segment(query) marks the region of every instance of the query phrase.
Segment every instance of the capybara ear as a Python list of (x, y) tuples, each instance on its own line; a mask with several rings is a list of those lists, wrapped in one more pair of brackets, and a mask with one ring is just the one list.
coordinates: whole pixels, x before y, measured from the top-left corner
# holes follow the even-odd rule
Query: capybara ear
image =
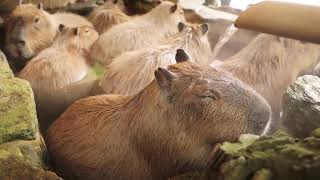
[(19, 5), (23, 4), (23, 0), (19, 0)]
[(59, 27), (59, 32), (61, 32), (65, 29), (65, 25), (64, 24), (60, 24)]
[(177, 10), (178, 7), (176, 3), (175, 5), (174, 5), (170, 8), (170, 12), (173, 13)]
[(202, 34), (205, 35), (209, 30), (209, 25), (206, 23), (200, 25)]
[(43, 10), (43, 3), (38, 3), (37, 5), (38, 9)]
[(168, 90), (170, 89), (172, 80), (176, 78), (176, 75), (169, 71), (169, 70), (162, 68), (159, 67), (154, 73), (155, 75), (155, 77), (159, 86), (163, 89)]
[(118, 0), (113, 0), (113, 4), (117, 4), (118, 2)]
[(186, 62), (184, 61), (189, 61), (190, 59), (190, 58), (186, 52), (182, 49), (177, 49), (175, 58), (177, 63)]
[(179, 32), (182, 32), (183, 30), (186, 26), (183, 22), (179, 22), (178, 24), (178, 28)]
[(160, 5), (162, 2), (162, 0), (154, 0), (153, 3), (155, 6)]
[(80, 28), (78, 27), (76, 28), (75, 28), (73, 32), (74, 34), (74, 35), (78, 36), (80, 33)]

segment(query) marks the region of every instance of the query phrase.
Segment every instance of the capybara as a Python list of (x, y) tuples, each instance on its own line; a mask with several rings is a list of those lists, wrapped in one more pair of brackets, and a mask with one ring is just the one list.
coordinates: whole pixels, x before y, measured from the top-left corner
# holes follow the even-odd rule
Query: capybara
[[(140, 92), (133, 96), (105, 95), (91, 97), (79, 100), (68, 108), (50, 127), (46, 135), (46, 142), (53, 164), (59, 174), (68, 179), (86, 180), (91, 179), (99, 180), (110, 179), (124, 180), (129, 179), (136, 180), (165, 179), (187, 171), (205, 168), (210, 161), (213, 148), (217, 142), (236, 141), (240, 134), (248, 133), (260, 135), (265, 132), (271, 113), (269, 104), (255, 91), (221, 69), (207, 67), (205, 72), (200, 66), (182, 59), (177, 59), (178, 64), (172, 65), (167, 69), (159, 67), (155, 72), (155, 80)], [(180, 50), (177, 54), (177, 58), (185, 57), (189, 58), (184, 51)]]
[[(43, 115), (46, 116), (52, 116), (56, 119), (62, 112), (60, 110), (64, 103), (64, 99), (56, 99), (57, 102), (51, 103), (49, 100), (51, 96), (55, 96), (56, 91), (60, 90), (74, 83), (83, 79), (87, 74), (89, 70), (88, 53), (90, 47), (98, 37), (98, 33), (91, 26), (84, 26), (73, 28), (64, 27), (60, 25), (61, 32), (57, 37), (52, 46), (40, 52), (37, 56), (30, 60), (24, 68), (18, 75), (20, 78), (28, 80), (30, 83), (34, 92), (37, 104), (39, 116)], [(46, 124), (51, 122), (41, 122), (43, 118), (39, 118), (41, 127), (41, 129), (46, 129)], [(56, 107), (52, 105), (57, 103)]]
[(119, 4), (120, 0), (106, 0), (104, 4), (104, 5), (98, 7), (91, 12), (88, 18), (100, 35), (115, 25), (125, 22), (126, 22), (131, 18), (123, 12), (120, 8), (118, 2)]
[(41, 4), (36, 5), (30, 4), (19, 4), (16, 8), (10, 15), (7, 21), (5, 49), (12, 68), (16, 72), (20, 71), (29, 60), (36, 55), (42, 50), (50, 46), (58, 31), (59, 24), (63, 24), (69, 27), (75, 27), (83, 25), (92, 26), (92, 24), (84, 18), (80, 16), (68, 13), (62, 13), (50, 14), (46, 12), (43, 8)]
[(314, 68), (320, 54), (320, 46), (314, 44), (301, 42), (296, 40), (279, 37), (265, 34), (261, 34), (252, 42), (238, 53), (229, 59), (223, 62), (220, 62), (218, 66), (225, 70), (229, 71), (233, 75), (249, 85), (263, 96), (269, 103), (271, 107), (273, 115), (273, 125), (272, 129), (275, 130), (279, 127), (280, 123), (279, 119), (281, 110), (281, 100), (283, 94), (287, 88), (296, 78), (300, 72), (312, 68)]
[(53, 9), (66, 7), (69, 4), (71, 4), (76, 2), (80, 0), (23, 0), (24, 3), (29, 3), (36, 4), (41, 3), (43, 4), (45, 9)]
[(137, 93), (146, 87), (154, 78), (154, 71), (159, 67), (167, 67), (168, 65), (175, 64), (175, 60), (176, 50), (182, 48), (190, 55), (191, 61), (201, 64), (205, 64), (212, 53), (210, 47), (207, 37), (208, 25), (204, 24), (196, 26), (189, 26), (182, 23), (178, 24), (179, 33), (171, 38), (164, 44), (159, 46), (132, 51), (124, 53), (113, 60), (113, 62), (107, 66), (106, 65), (105, 73), (100, 83), (103, 89), (105, 94), (111, 94), (132, 95)]
[(91, 50), (90, 56), (93, 61), (101, 63), (103, 65), (107, 65), (111, 63), (112, 59), (116, 57), (124, 52), (148, 47), (153, 46), (157, 44), (172, 35), (178, 32), (176, 27), (179, 22), (184, 22), (184, 14), (182, 8), (177, 5), (172, 3), (168, 1), (163, 1), (156, 7), (146, 14), (141, 16), (139, 16), (130, 21), (117, 25), (113, 27), (106, 32), (101, 35), (98, 40), (94, 44)]

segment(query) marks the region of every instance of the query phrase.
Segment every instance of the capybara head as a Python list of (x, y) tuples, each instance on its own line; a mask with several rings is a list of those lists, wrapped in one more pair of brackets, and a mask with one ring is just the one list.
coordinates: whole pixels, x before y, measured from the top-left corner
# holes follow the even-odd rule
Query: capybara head
[(195, 62), (202, 62), (203, 58), (208, 59), (208, 57), (210, 57), (212, 51), (210, 45), (207, 34), (208, 34), (209, 28), (208, 24), (192, 25), (187, 25), (183, 22), (179, 22), (178, 27), (179, 32), (178, 36), (187, 37), (183, 43), (184, 43), (186, 47), (184, 48), (191, 56), (191, 58), (198, 58), (192, 60), (199, 60)]
[(182, 8), (182, 7), (169, 1), (158, 1), (159, 5), (158, 5), (153, 9), (150, 11), (150, 15), (152, 15), (156, 17), (161, 21), (161, 20), (163, 21), (176, 22), (177, 25), (180, 22), (185, 22), (184, 12)]
[[(291, 39), (282, 37), (274, 36), (273, 38), (278, 44), (279, 42), (287, 54), (287, 55), (289, 57), (285, 58), (289, 60), (287, 63), (293, 64), (292, 68), (293, 67), (297, 69), (292, 69), (292, 71), (298, 73), (305, 70), (310, 70), (314, 68), (319, 61), (320, 53), (320, 45), (315, 44), (307, 42)], [(295, 59), (295, 61), (293, 61), (290, 59)]]
[(74, 27), (74, 28), (63, 26), (65, 25), (60, 24), (59, 29), (59, 33), (56, 38), (54, 42), (55, 45), (65, 45), (72, 49), (77, 50), (88, 52), (93, 43), (97, 40), (99, 35), (98, 34), (93, 27), (87, 26)]
[(240, 136), (238, 135), (247, 133), (260, 135), (266, 132), (270, 122), (271, 112), (270, 107), (266, 100), (255, 91), (238, 80), (229, 74), (219, 69), (213, 68), (209, 68), (205, 70), (199, 66), (188, 61), (189, 57), (182, 49), (177, 49), (176, 60), (178, 64), (172, 65), (167, 69), (160, 68), (154, 73), (162, 93), (163, 98), (167, 100), (170, 108), (174, 109), (175, 113), (180, 115), (182, 122), (190, 126), (186, 127), (193, 127), (196, 132), (193, 132), (201, 136), (204, 141), (212, 143), (226, 141), (234, 141)]
[(5, 43), (7, 53), (12, 57), (16, 59), (20, 59), (25, 60), (31, 58), (45, 48), (49, 47), (56, 34), (56, 29), (55, 25), (50, 18), (49, 14), (43, 10), (42, 4), (41, 3), (37, 5), (29, 4), (19, 4), (16, 8), (10, 15), (7, 22), (6, 37), (6, 45)]

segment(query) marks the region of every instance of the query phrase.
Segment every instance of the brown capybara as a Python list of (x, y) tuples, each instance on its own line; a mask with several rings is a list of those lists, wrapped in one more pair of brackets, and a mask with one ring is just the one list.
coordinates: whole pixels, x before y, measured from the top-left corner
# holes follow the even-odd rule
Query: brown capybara
[[(63, 27), (63, 25), (60, 26), (61, 31), (52, 45), (48, 48), (40, 52), (37, 56), (30, 60), (20, 73), (17, 75), (21, 78), (29, 81), (34, 92), (38, 109), (39, 116), (48, 116), (56, 118), (63, 112), (65, 105), (64, 99), (54, 98), (57, 91), (67, 87), (72, 84), (81, 80), (87, 75), (90, 67), (88, 60), (88, 52), (90, 47), (98, 37), (98, 33), (90, 26), (84, 26), (73, 28)], [(40, 120), (41, 129), (46, 129), (46, 124), (51, 122), (41, 122), (43, 118), (39, 118)]]
[(16, 72), (20, 71), (29, 60), (36, 55), (42, 50), (50, 46), (52, 43), (58, 31), (59, 24), (63, 24), (69, 27), (75, 27), (84, 25), (91, 26), (93, 25), (84, 18), (80, 16), (69, 13), (62, 13), (50, 14), (43, 10), (42, 4), (35, 5), (31, 4), (19, 4), (16, 8), (10, 15), (10, 16), (6, 22), (7, 26), (6, 31), (5, 49), (10, 61), (11, 66), (14, 70)]
[(80, 100), (69, 107), (50, 127), (46, 135), (46, 142), (53, 164), (59, 174), (68, 179), (86, 180), (91, 179), (99, 180), (110, 179), (124, 180), (129, 179), (136, 180), (165, 179), (190, 170), (201, 169), (206, 167), (211, 159), (212, 150), (215, 144), (220, 142), (237, 140), (240, 134), (249, 133), (260, 135), (265, 132), (271, 113), (268, 103), (255, 91), (227, 73), (219, 69), (208, 67), (205, 72), (200, 66), (180, 58), (189, 56), (181, 49), (176, 55), (178, 64), (172, 65), (167, 69), (159, 68), (155, 72), (155, 80), (140, 92), (133, 96), (107, 95), (96, 96)]
[(210, 46), (207, 38), (208, 26), (209, 25), (205, 24), (194, 26), (185, 25), (184, 23), (178, 23), (178, 30), (181, 31), (169, 39), (163, 45), (147, 48), (126, 52), (114, 59), (112, 63), (106, 66), (105, 73), (100, 82), (105, 94), (111, 94), (132, 95), (139, 92), (147, 86), (154, 78), (154, 71), (159, 67), (166, 67), (169, 65), (176, 63), (175, 58), (176, 50), (182, 48), (190, 55), (191, 61), (201, 64), (205, 64), (210, 56), (211, 52)]
[(178, 32), (176, 27), (179, 22), (184, 22), (184, 14), (182, 8), (176, 4), (168, 1), (163, 1), (156, 7), (146, 14), (135, 18), (127, 22), (119, 24), (113, 27), (106, 32), (101, 35), (98, 40), (94, 44), (91, 50), (90, 56), (93, 61), (98, 62), (103, 65), (107, 65), (111, 63), (113, 58), (117, 57), (124, 52), (129, 51), (145, 48), (159, 44), (162, 41), (172, 35)]
[(53, 9), (65, 7), (69, 4), (75, 3), (76, 2), (80, 0), (23, 0), (24, 3), (29, 3), (36, 4), (41, 3), (43, 4), (45, 9)]
[(91, 12), (88, 18), (89, 20), (93, 25), (99, 34), (101, 34), (105, 32), (113, 26), (121, 23), (126, 22), (131, 18), (127, 15), (120, 9), (119, 4), (120, 0), (106, 0), (104, 4), (104, 5), (98, 7)]
[(320, 53), (320, 46), (313, 44), (265, 34), (261, 34), (252, 42), (238, 53), (226, 61), (220, 62), (218, 66), (225, 70), (229, 71), (233, 75), (249, 85), (263, 96), (269, 103), (271, 107), (273, 115), (273, 130), (277, 129), (280, 123), (279, 119), (281, 110), (281, 103), (282, 95), (290, 84), (294, 81), (300, 72), (314, 67), (318, 60)]

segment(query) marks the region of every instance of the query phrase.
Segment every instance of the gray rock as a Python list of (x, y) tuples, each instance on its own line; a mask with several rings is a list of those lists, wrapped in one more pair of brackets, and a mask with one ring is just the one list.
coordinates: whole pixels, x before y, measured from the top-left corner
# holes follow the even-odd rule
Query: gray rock
[(307, 76), (300, 77), (293, 83), (289, 87), (283, 97), (282, 101), (283, 111), (283, 115), (282, 120), (284, 128), (286, 128), (289, 133), (295, 136), (300, 137), (304, 137), (309, 136), (311, 132), (315, 129), (320, 127), (320, 78), (316, 76), (306, 75)]

